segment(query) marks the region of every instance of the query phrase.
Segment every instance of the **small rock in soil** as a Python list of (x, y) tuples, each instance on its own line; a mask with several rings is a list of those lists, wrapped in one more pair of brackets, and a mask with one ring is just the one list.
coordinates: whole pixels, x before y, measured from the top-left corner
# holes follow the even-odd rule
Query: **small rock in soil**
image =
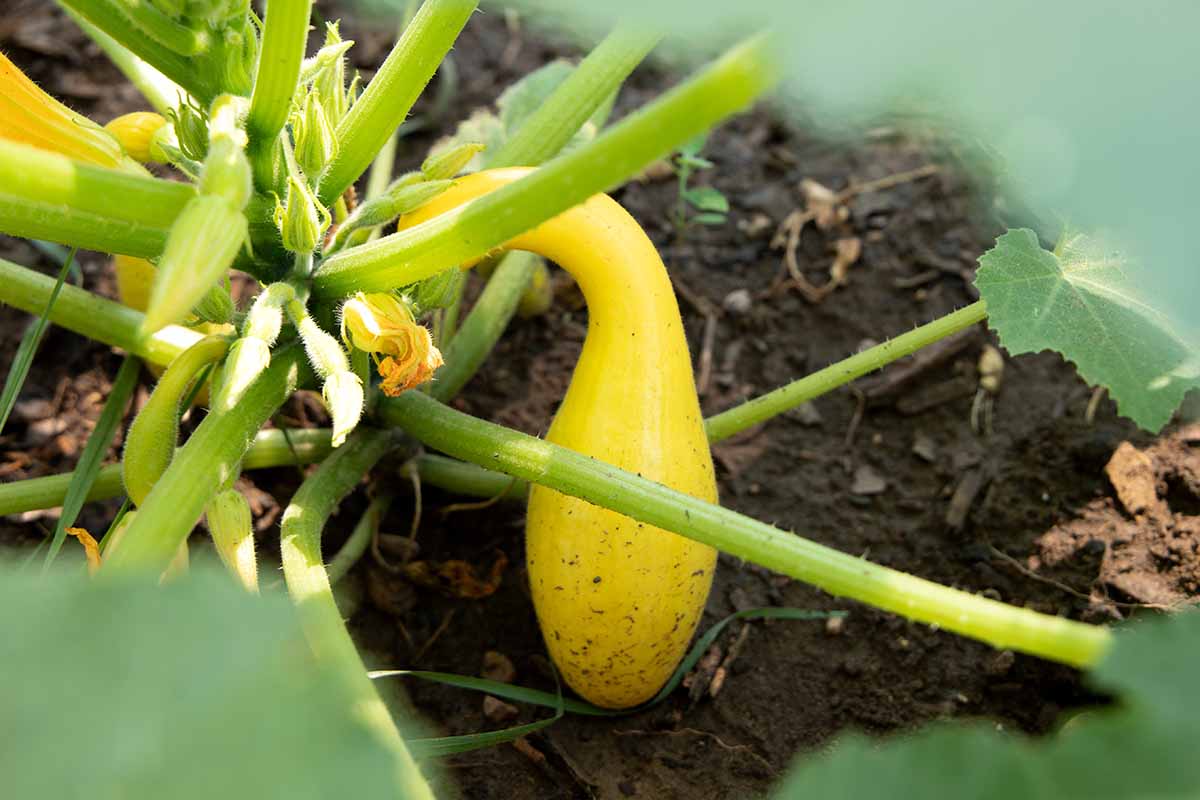
[(823, 418), (813, 401), (806, 401), (788, 412), (787, 416), (796, 420), (808, 427), (813, 427), (820, 426), (823, 422)]
[(935, 463), (937, 459), (937, 449), (936, 444), (933, 439), (926, 434), (919, 432), (915, 434), (911, 450), (916, 455), (923, 460), (929, 463)]
[(1161, 504), (1157, 496), (1155, 468), (1151, 458), (1126, 441), (1119, 445), (1106, 466), (1105, 472), (1117, 493), (1118, 498), (1129, 513), (1134, 516), (1144, 513), (1162, 511)]
[(514, 706), (498, 699), (490, 695), (486, 695), (483, 700), (483, 712), (485, 717), (490, 721), (497, 723), (507, 722), (517, 717), (520, 711)]
[(852, 493), (860, 496), (881, 494), (887, 489), (887, 481), (881, 476), (869, 465), (863, 465), (855, 470), (854, 476), (851, 488)]
[(749, 311), (753, 305), (753, 299), (749, 289), (741, 288), (729, 292), (722, 301), (722, 307), (729, 312), (736, 314), (743, 314)]
[(503, 683), (510, 683), (516, 678), (516, 670), (511, 660), (505, 655), (497, 651), (488, 651), (484, 654), (480, 677)]

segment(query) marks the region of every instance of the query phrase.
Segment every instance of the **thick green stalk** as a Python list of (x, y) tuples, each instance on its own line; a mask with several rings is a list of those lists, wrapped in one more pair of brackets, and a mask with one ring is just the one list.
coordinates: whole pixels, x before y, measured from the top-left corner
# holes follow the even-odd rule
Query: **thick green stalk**
[(453, 398), (477, 371), (490, 353), (514, 314), (521, 296), (529, 283), (539, 256), (523, 252), (512, 252), (501, 260), (474, 307), (443, 353), (445, 364), (437, 371), (431, 390), (433, 396), (443, 401)]
[(67, 12), (87, 35), (107, 54), (109, 58), (133, 85), (137, 87), (158, 113), (164, 114), (169, 110), (176, 108), (183, 98), (184, 90), (179, 86), (106, 33), (93, 25), (73, 10), (67, 7)]
[(263, 181), (261, 176), (271, 174), (277, 137), (286, 123), (298, 82), (307, 42), (312, 0), (268, 0), (261, 45), (246, 129), (250, 139), (249, 154), (254, 166), (256, 177), (264, 188), (270, 188), (270, 181)]
[(188, 58), (196, 57), (207, 49), (210, 43), (208, 31), (179, 23), (156, 8), (147, 0), (124, 0), (121, 5), (131, 21), (154, 41), (173, 52)]
[(979, 322), (987, 317), (986, 303), (981, 300), (968, 306), (779, 388), (706, 419), (706, 429), (710, 442), (718, 442), (854, 380), (885, 365)]
[(190, 185), (79, 163), (65, 156), (11, 141), (0, 140), (0, 232), (26, 238), (38, 238), (84, 248), (140, 256), (155, 256), (161, 252), (170, 226), (196, 191)]
[(319, 199), (329, 207), (366, 169), (372, 160), (403, 121), (478, 4), (476, 0), (426, 0), (366, 89), (338, 126), (339, 153), (322, 179)]
[[(278, 428), (259, 431), (244, 458), (241, 469), (247, 470), (313, 463), (322, 460), (331, 450), (329, 429), (295, 429), (286, 433)], [(74, 471), (60, 474), (0, 484), (0, 516), (62, 506), (74, 475)], [(103, 466), (85, 499), (90, 503), (120, 497), (124, 492), (121, 463)], [(506, 476), (480, 470), (473, 465), (463, 465), (484, 474), (484, 478), (477, 481), (482, 487), (491, 484), (506, 486), (511, 482)]]
[(290, 347), (275, 351), (270, 367), (248, 388), (237, 406), (224, 413), (210, 413), (182, 447), (139, 509), (135, 521), (127, 528), (121, 546), (105, 564), (104, 569), (112, 571), (142, 570), (157, 573), (166, 568), (180, 545), (189, 535), (209, 501), (236, 472), (242, 459), (258, 431), (295, 388), (300, 379), (302, 355), (298, 347)]
[(444, 453), (548, 487), (708, 545), (822, 589), (834, 595), (852, 599), (1006, 649), (1011, 649), (1079, 667), (1094, 665), (1112, 644), (1109, 630), (1039, 613), (956, 590), (846, 554), (778, 529), (716, 505), (705, 502), (559, 446), (458, 412), (417, 391), (382, 400), (379, 411), (383, 419)]
[(101, 30), (207, 105), (219, 93), (219, 88), (212, 80), (212, 70), (206, 68), (207, 64), (198, 64), (195, 58), (184, 56), (146, 35), (133, 22), (120, 4), (111, 0), (56, 0), (60, 5), (76, 13)]
[(398, 781), (402, 789), (401, 798), (434, 798), (412, 758), (388, 711), (371, 682), (337, 608), (321, 551), (321, 535), (326, 522), (338, 503), (392, 447), (391, 433), (361, 428), (328, 457), (302, 485), (283, 514), (280, 537), (283, 570), (288, 589), (299, 610), (306, 634), (318, 658), (340, 670), (354, 693), (357, 711), (395, 755)]
[[(48, 318), (54, 324), (112, 346), (120, 348), (157, 364), (167, 365), (181, 352), (203, 337), (200, 333), (181, 326), (170, 325), (148, 336), (143, 336), (138, 332), (145, 315), (130, 308), (71, 285), (64, 284)], [(30, 313), (39, 314), (44, 311), (55, 284), (54, 279), (0, 258), (0, 301)]]
[(486, 159), (489, 168), (538, 165), (556, 155), (604, 102), (610, 98), (632, 71), (649, 53), (661, 38), (657, 33), (622, 25), (609, 34), (576, 68), (531, 116), (525, 120), (518, 132), (495, 153)]
[(604, 132), (592, 142), (554, 160), (521, 179), (422, 224), (340, 253), (325, 261), (315, 277), (315, 290), (326, 297), (342, 297), (357, 291), (385, 291), (430, 277), (449, 265), (466, 263), (594, 195), (620, 184), (648, 164), (732, 114), (743, 109), (774, 84), (775, 70), (767, 54), (767, 42), (760, 36), (735, 47), (696, 76)]

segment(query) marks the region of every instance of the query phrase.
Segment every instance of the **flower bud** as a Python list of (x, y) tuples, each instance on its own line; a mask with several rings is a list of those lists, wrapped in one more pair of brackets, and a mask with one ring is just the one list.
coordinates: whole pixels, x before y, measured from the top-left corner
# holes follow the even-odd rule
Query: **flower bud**
[(358, 424), (362, 414), (364, 403), (364, 391), (361, 379), (349, 369), (332, 373), (326, 380), (322, 389), (322, 396), (332, 419), (332, 447), (339, 447)]
[(333, 374), (350, 370), (349, 363), (345, 352), (336, 339), (319, 327), (299, 300), (291, 300), (286, 306), (288, 315), (300, 336), (313, 369), (320, 378), (326, 379)]
[(258, 296), (248, 312), (242, 335), (261, 339), (269, 345), (274, 344), (281, 330), (283, 318), (283, 309), (291, 300), (295, 299), (295, 291), (291, 285), (283, 282), (269, 284)]
[(166, 116), (173, 124), (180, 151), (188, 158), (201, 163), (206, 158), (209, 144), (208, 126), (205, 112), (190, 101), (168, 111)]
[(348, 109), (348, 94), (346, 89), (344, 56), (349, 47), (353, 45), (353, 41), (342, 41), (337, 23), (327, 23), (325, 44), (316, 56), (319, 67), (313, 78), (313, 85), (323, 106), (326, 117), (332, 126), (338, 125)]
[(229, 291), (222, 284), (214, 284), (197, 305), (193, 308), (193, 312), (201, 321), (213, 323), (222, 324), (232, 321), (235, 309)]
[(295, 156), (299, 165), (306, 175), (315, 181), (329, 162), (333, 160), (337, 152), (337, 142), (334, 131), (316, 92), (311, 91), (306, 95), (303, 107), (298, 115), (293, 118), (292, 126), (295, 133)]
[(465, 271), (457, 267), (451, 267), (421, 282), (418, 286), (416, 292), (416, 301), (421, 310), (428, 310), (447, 307), (452, 304), (458, 295), (466, 275)]
[(313, 251), (331, 222), (330, 214), (319, 201), (309, 186), (292, 174), (288, 179), (288, 189), (285, 204), (276, 201), (274, 220), (281, 233), (285, 248), (294, 253), (309, 253)]
[(146, 335), (165, 326), (183, 320), (203, 298), (217, 280), (224, 277), (248, 237), (248, 224), (242, 213), (232, 208), (222, 197), (201, 194), (190, 201), (173, 224), (162, 256), (141, 330)]
[(337, 228), (325, 252), (333, 252), (345, 245), (352, 233), (388, 224), (404, 213), (409, 213), (424, 205), (448, 189), (454, 183), (449, 180), (426, 181), (420, 172), (408, 174), (418, 176), (418, 180), (399, 185), (394, 184), (379, 197), (365, 202), (356, 208)]
[(208, 155), (205, 160), (199, 188), (202, 194), (221, 197), (234, 209), (239, 211), (245, 207), (253, 192), (253, 180), (252, 169), (243, 149), (234, 142), (224, 138), (214, 138), (210, 146)]
[(359, 293), (342, 306), (341, 332), (344, 340), (355, 347), (372, 354), (379, 372), (383, 379), (380, 389), (389, 396), (395, 396), (430, 379), (443, 362), (441, 354), (433, 344), (429, 330), (417, 323), (405, 302), (390, 293)]
[(485, 149), (485, 145), (473, 142), (466, 142), (449, 147), (426, 158), (422, 165), (421, 170), (429, 180), (438, 180), (452, 178), (465, 168), (477, 155)]
[(247, 336), (240, 338), (234, 342), (226, 359), (220, 383), (212, 402), (212, 410), (220, 412), (229, 411), (237, 405), (248, 388), (270, 364), (270, 351), (268, 343), (259, 338)]
[(157, 158), (152, 144), (161, 129), (168, 127), (169, 123), (163, 116), (152, 112), (134, 112), (117, 117), (106, 125), (105, 129), (115, 137), (127, 155), (139, 162), (146, 163), (154, 161), (162, 163), (161, 159)]
[(258, 583), (256, 558), (251, 511), (248, 502), (239, 490), (228, 489), (219, 493), (211, 500), (206, 509), (206, 522), (217, 552), (223, 563), (239, 580), (249, 592), (258, 592)]

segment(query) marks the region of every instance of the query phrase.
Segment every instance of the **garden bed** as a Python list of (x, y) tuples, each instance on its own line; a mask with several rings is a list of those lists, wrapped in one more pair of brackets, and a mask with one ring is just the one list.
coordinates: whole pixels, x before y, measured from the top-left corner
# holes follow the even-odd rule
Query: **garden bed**
[[(1196, 599), (1200, 542), (1200, 431), (1171, 429), (1155, 440), (1118, 417), (1054, 354), (1007, 359), (990, 433), (971, 425), (980, 354), (992, 338), (980, 327), (953, 340), (934, 363), (904, 362), (715, 446), (722, 504), (848, 553), (1013, 604), (1098, 623)], [(701, 175), (728, 198), (733, 209), (726, 224), (678, 231), (670, 218), (678, 197), (674, 180), (654, 172), (614, 193), (653, 238), (674, 279), (702, 386), (703, 411), (709, 415), (969, 303), (975, 260), (1003, 229), (988, 221), (986, 191), (969, 183), (936, 146), (881, 129), (853, 144), (830, 144), (783, 123), (762, 107), (716, 130), (703, 154), (717, 165)], [(650, 711), (613, 719), (568, 717), (526, 741), (447, 759), (446, 776), (467, 797), (741, 797), (767, 789), (797, 754), (818, 750), (844, 729), (887, 735), (946, 717), (984, 717), (1006, 728), (1038, 733), (1054, 728), (1064, 710), (1097, 701), (1069, 668), (1001, 651), (834, 598), (723, 556), (703, 628), (735, 610), (766, 605), (848, 610), (844, 621), (734, 623), (682, 691)], [(483, 573), (506, 560), (497, 591), (484, 599), (461, 599), (397, 575), (368, 556), (345, 581), (343, 600), (355, 608), (351, 624), (370, 665), (477, 674), (490, 652), (511, 661), (518, 684), (554, 688), (521, 566), (523, 509), (515, 503), (441, 513), (459, 499), (426, 488), (417, 540), (424, 561), (463, 560)], [(0, 444), (0, 478), (7, 481), (70, 470), (98, 416), (119, 361), (110, 349), (52, 328)], [(546, 315), (516, 322), (456, 406), (531, 434), (544, 432), (566, 385), (586, 331), (586, 313), (573, 286), (556, 278), (556, 302)], [(21, 0), (0, 25), (0, 47), (48, 91), (100, 122), (141, 107), (137, 94), (68, 21), (41, 0)], [(572, 48), (540, 39), (499, 14), (476, 14), (452, 52), (462, 78), (440, 131), (423, 131), (402, 142), (399, 169), (417, 165), (433, 140), (514, 80)], [(856, 186), (845, 221), (805, 226), (795, 246), (796, 264), (812, 285), (826, 282), (839, 240), (857, 240), (862, 252), (841, 286), (816, 303), (780, 281), (786, 249), (771, 245), (778, 228), (810, 202), (800, 184), (805, 179), (837, 191)], [(539, 719), (546, 710), (522, 708), (517, 718), (499, 722), (505, 710), (461, 690), (412, 681), (405, 688), (429, 727), (448, 735)], [(248, 473), (267, 551), (278, 528), (270, 523), (300, 483), (301, 471), (291, 468)], [(354, 65), (366, 72), (385, 56), (392, 34), (350, 19), (343, 24)], [(674, 80), (651, 66), (637, 71), (622, 92), (616, 115), (643, 103)], [(23, 549), (44, 538), (47, 516), (0, 519), (0, 543)], [(0, 308), (0, 369), (5, 370), (30, 317)], [(390, 468), (399, 497), (382, 526), (388, 534), (408, 535), (413, 508), (403, 477)], [(58, 266), (27, 244), (0, 236), (0, 257), (50, 272)], [(85, 287), (113, 297), (113, 283), (103, 259), (86, 253), (80, 259)], [(332, 522), (324, 540), (332, 553), (367, 502), (360, 491)], [(323, 410), (301, 398), (282, 411), (293, 424), (321, 425)], [(102, 531), (116, 504), (88, 505), (78, 524)]]

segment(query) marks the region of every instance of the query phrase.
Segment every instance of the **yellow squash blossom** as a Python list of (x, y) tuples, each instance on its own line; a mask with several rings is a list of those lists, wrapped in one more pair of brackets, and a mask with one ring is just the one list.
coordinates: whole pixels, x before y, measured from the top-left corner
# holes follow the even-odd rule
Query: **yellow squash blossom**
[(76, 160), (111, 168), (123, 166), (126, 160), (120, 144), (113, 135), (84, 116), (75, 113), (43, 91), (17, 68), (4, 54), (0, 52), (0, 137), (64, 155)]
[(370, 353), (383, 380), (380, 388), (387, 396), (396, 396), (407, 390), (430, 380), (435, 372), (443, 363), (442, 355), (434, 345), (429, 330), (416, 322), (410, 309), (402, 300), (390, 293), (359, 293), (342, 306), (341, 335), (348, 345)]

